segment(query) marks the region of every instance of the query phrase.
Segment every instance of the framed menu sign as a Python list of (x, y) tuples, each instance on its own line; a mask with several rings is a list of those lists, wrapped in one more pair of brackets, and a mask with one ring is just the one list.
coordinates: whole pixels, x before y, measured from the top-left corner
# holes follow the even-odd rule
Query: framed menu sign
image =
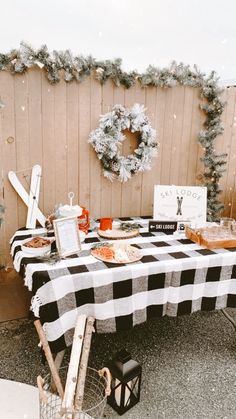
[(154, 185), (154, 203), (153, 218), (154, 220), (173, 221), (180, 221), (193, 222), (200, 226), (206, 222), (207, 204), (207, 188), (198, 186), (186, 186), (164, 185)]
[(61, 257), (65, 257), (74, 254), (78, 254), (81, 249), (81, 245), (79, 236), (78, 225), (78, 220), (76, 215), (75, 217), (71, 217), (61, 218), (54, 220), (53, 221), (55, 236), (58, 252)]

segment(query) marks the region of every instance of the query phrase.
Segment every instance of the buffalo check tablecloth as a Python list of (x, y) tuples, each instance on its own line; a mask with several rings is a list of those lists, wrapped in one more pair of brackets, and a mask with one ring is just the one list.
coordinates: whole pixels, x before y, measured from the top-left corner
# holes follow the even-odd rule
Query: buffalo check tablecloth
[(96, 331), (102, 333), (127, 329), (144, 322), (155, 316), (176, 316), (201, 310), (213, 310), (228, 307), (236, 307), (236, 248), (209, 250), (185, 238), (183, 233), (168, 235), (161, 233), (148, 233), (148, 217), (121, 219), (126, 221), (134, 220), (140, 224), (140, 235), (125, 241), (139, 248), (142, 255), (141, 261), (130, 264), (120, 264), (116, 265), (100, 261), (90, 254), (90, 250), (93, 245), (101, 240), (95, 231), (89, 232), (83, 244), (80, 255), (62, 260), (53, 265), (39, 262), (36, 258), (29, 257), (21, 249), (22, 240), (45, 233), (45, 229), (30, 230), (22, 229), (18, 230), (11, 239), (11, 251), (15, 269), (23, 275), (26, 286), (32, 291), (32, 304), (31, 309), (36, 317), (40, 317), (53, 353), (57, 352), (72, 344), (73, 331), (78, 314), (84, 313), (96, 317)]

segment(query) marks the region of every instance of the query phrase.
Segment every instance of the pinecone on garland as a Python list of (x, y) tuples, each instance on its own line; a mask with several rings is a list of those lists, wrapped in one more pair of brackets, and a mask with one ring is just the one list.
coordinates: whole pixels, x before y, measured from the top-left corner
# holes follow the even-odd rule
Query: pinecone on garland
[(100, 67), (99, 66), (96, 70), (96, 73), (101, 76), (102, 74), (103, 76), (104, 70), (104, 69)]

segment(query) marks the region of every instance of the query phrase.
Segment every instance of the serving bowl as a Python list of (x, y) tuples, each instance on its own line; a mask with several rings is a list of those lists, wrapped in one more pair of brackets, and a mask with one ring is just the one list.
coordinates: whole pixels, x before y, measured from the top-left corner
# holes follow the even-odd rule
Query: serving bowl
[[(32, 256), (41, 256), (51, 252), (51, 240), (50, 240), (47, 238), (38, 236), (30, 239), (29, 238), (24, 240), (21, 246), (22, 251)], [(33, 246), (35, 244), (38, 246), (36, 247), (31, 247), (27, 246), (27, 244), (31, 244), (31, 242)], [(40, 243), (42, 244), (40, 247)]]

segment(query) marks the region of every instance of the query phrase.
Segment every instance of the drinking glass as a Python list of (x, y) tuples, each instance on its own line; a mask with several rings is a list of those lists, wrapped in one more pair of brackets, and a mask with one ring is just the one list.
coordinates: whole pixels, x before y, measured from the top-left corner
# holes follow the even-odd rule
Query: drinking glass
[(236, 239), (236, 221), (234, 220), (231, 225), (231, 233), (234, 239)]
[(227, 239), (231, 238), (231, 230), (232, 224), (234, 221), (234, 219), (229, 217), (222, 217), (220, 220), (220, 229), (222, 237), (223, 238)]
[(205, 228), (203, 232), (203, 237), (208, 241), (212, 241), (217, 240), (218, 236), (218, 227), (216, 226), (209, 226)]

